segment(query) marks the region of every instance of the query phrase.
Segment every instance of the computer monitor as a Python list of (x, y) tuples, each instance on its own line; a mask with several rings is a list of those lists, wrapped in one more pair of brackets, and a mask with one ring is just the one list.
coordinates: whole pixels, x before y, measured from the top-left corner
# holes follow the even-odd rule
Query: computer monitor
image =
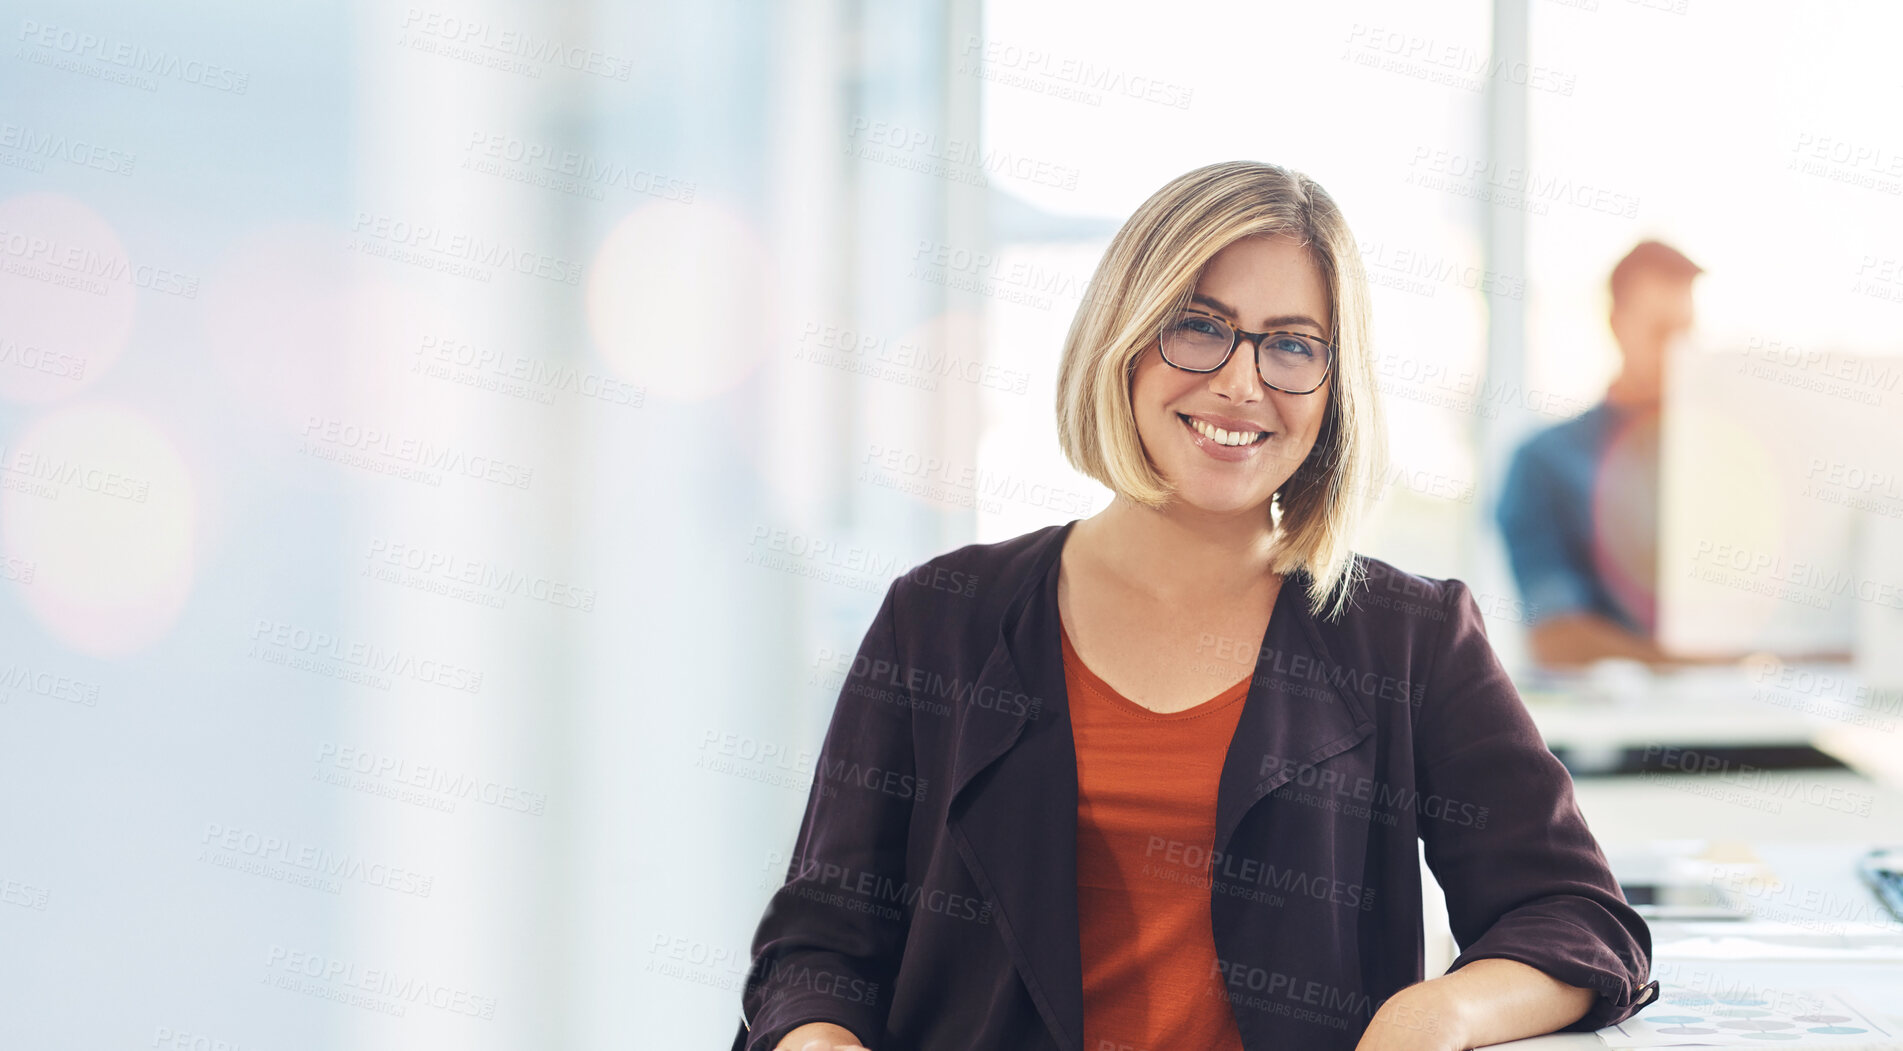
[(1687, 655), (1725, 655), (1758, 650), (1797, 657), (1855, 652), (1859, 631), (1870, 632), (1866, 605), (1903, 602), (1902, 584), (1874, 553), (1887, 547), (1874, 529), (1903, 511), (1903, 359), (1860, 357), (1834, 350), (1810, 351), (1758, 339), (1741, 348), (1686, 347), (1670, 358), (1660, 436), (1660, 514), (1657, 568), (1657, 640), (1666, 650)]

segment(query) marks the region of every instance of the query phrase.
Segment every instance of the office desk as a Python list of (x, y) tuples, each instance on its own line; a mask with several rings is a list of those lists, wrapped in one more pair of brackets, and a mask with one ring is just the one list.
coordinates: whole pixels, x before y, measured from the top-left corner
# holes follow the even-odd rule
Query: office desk
[[(1873, 702), (1850, 681), (1840, 687), (1806, 691), (1780, 688), (1778, 680), (1731, 668), (1658, 678), (1627, 676), (1575, 681), (1564, 694), (1534, 686), (1524, 690), (1527, 705), (1549, 746), (1581, 750), (1645, 747), (1810, 744), (1848, 763), (1852, 769), (1736, 770), (1712, 774), (1652, 773), (1613, 777), (1576, 776), (1574, 790), (1582, 812), (1620, 878), (1641, 878), (1657, 843), (1675, 843), (1685, 853), (1711, 852), (1723, 857), (1754, 855), (1784, 882), (1778, 890), (1751, 883), (1752, 893), (1740, 896), (1758, 922), (1784, 923), (1795, 938), (1857, 925), (1899, 948), (1897, 959), (1850, 962), (1703, 958), (1697, 936), (1723, 927), (1654, 922), (1653, 978), (1694, 988), (1841, 989), (1887, 1009), (1903, 1010), (1903, 927), (1887, 915), (1855, 874), (1854, 860), (1872, 844), (1903, 841), (1903, 720), (1894, 700)], [(1523, 1051), (1581, 1051), (1609, 1046), (1594, 1034), (1555, 1034), (1497, 1045)], [(1850, 676), (1848, 667), (1809, 668), (1811, 675)], [(1778, 1042), (1794, 1047), (1819, 1046), (1800, 1040)]]
[[(1831, 842), (1819, 838), (1713, 846), (1734, 854), (1747, 846), (1780, 880), (1736, 895), (1754, 915), (1749, 921), (1688, 923), (1652, 921), (1654, 955), (1652, 975), (1666, 988), (1675, 985), (1717, 996), (1744, 993), (1776, 999), (1803, 990), (1833, 990), (1852, 995), (1889, 1014), (1879, 1017), (1903, 1034), (1903, 925), (1883, 911), (1855, 874), (1854, 863), (1867, 845), (1864, 839)], [(1778, 940), (1842, 942), (1862, 946), (1871, 958), (1853, 960), (1714, 957), (1711, 940), (1729, 934), (1759, 936), (1774, 946)], [(1581, 1051), (1621, 1046), (1592, 1034), (1552, 1034), (1494, 1046), (1524, 1051)], [(1606, 843), (1615, 871), (1630, 868), (1642, 845)], [(1780, 1046), (1797, 1048), (1833, 1046), (1827, 1037), (1780, 1041)], [(1672, 1010), (1668, 1002), (1650, 1005), (1639, 1015)], [(1903, 827), (1891, 823), (1886, 830), (1903, 839)], [(1789, 945), (1765, 951), (1807, 952)], [(1885, 807), (1897, 806), (1896, 798), (1888, 798)], [(1736, 893), (1738, 883), (1722, 883)], [(1903, 1049), (1903, 1036), (1893, 1045)]]
[[(1898, 990), (1903, 988), (1903, 964), (1798, 964), (1745, 961), (1665, 961), (1653, 973), (1663, 984), (1679, 983), (1695, 989), (1710, 988), (1725, 991), (1751, 990), (1775, 996), (1779, 990), (1832, 989), (1859, 996), (1862, 1000), (1882, 1006), (1899, 1002)], [(1568, 1033), (1539, 1036), (1488, 1046), (1515, 1051), (1605, 1051), (1625, 1046), (1615, 1038), (1609, 1042), (1591, 1033)], [(1826, 1036), (1781, 1041), (1777, 1046), (1808, 1050), (1834, 1046)], [(1903, 1014), (1891, 1008), (1883, 1017), (1890, 1026), (1903, 1028)], [(1647, 1007), (1641, 1014), (1666, 1010), (1666, 1004), (1656, 1003)], [(1903, 1048), (1903, 1040), (1888, 1046)]]
[(1618, 777), (1581, 777), (1574, 780), (1575, 796), (1591, 830), (1610, 856), (1618, 845), (1677, 839), (1832, 842), (1858, 842), (1903, 838), (1903, 792), (1851, 770), (1773, 770), (1732, 774), (1651, 773)]
[(1858, 679), (1851, 665), (1796, 665), (1775, 672), (1733, 666), (1686, 669), (1655, 675), (1625, 664), (1565, 678), (1531, 677), (1519, 685), (1528, 709), (1549, 747), (1589, 757), (1624, 749), (1667, 745), (1717, 747), (1812, 745), (1874, 777), (1903, 789), (1903, 697), (1872, 692)]

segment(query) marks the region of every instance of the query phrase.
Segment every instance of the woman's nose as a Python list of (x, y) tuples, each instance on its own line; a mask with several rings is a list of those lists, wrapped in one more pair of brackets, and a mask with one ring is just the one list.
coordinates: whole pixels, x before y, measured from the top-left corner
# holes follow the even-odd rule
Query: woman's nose
[(1214, 376), (1214, 385), (1217, 390), (1237, 400), (1252, 400), (1261, 397), (1266, 388), (1262, 384), (1257, 364), (1257, 348), (1254, 341), (1245, 337), (1240, 338), (1228, 361)]

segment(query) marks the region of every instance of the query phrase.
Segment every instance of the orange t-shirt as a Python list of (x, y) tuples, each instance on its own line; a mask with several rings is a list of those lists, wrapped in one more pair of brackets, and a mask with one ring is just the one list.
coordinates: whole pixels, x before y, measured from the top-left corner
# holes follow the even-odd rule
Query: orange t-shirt
[(1083, 975), (1085, 1051), (1146, 1051), (1179, 1048), (1243, 1051), (1224, 983), (1215, 972), (1216, 954), (1211, 921), (1208, 862), (1213, 847), (1219, 774), (1251, 684), (1246, 678), (1197, 706), (1174, 713), (1155, 713), (1121, 696), (1083, 664), (1059, 622), (1078, 774), (1077, 895)]

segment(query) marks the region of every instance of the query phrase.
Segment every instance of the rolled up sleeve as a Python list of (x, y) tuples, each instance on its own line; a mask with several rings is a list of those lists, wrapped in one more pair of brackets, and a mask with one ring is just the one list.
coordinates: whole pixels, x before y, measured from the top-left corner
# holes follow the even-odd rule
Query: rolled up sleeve
[(1461, 950), (1449, 972), (1480, 958), (1507, 958), (1531, 966), (1564, 983), (1591, 990), (1596, 998), (1585, 1016), (1560, 1031), (1591, 1031), (1625, 1020), (1659, 995), (1657, 981), (1648, 982), (1652, 935), (1644, 920), (1627, 904), (1602, 851), (1577, 807), (1569, 774), (1547, 747), (1488, 640), (1479, 607), (1464, 582), (1447, 580), (1442, 634), (1432, 655), (1426, 695), (1415, 730), (1417, 777), (1424, 804), (1420, 827), (1426, 858), (1446, 897), (1452, 931)]
[(833, 1022), (876, 1049), (886, 1024), (889, 994), (909, 925), (909, 913), (881, 889), (904, 884), (911, 800), (860, 786), (851, 773), (875, 769), (909, 779), (915, 771), (910, 706), (900, 684), (897, 608), (903, 577), (892, 582), (843, 682), (821, 750), (784, 884), (770, 897), (752, 944), (753, 961), (742, 997), (743, 1024), (732, 1045), (737, 1050), (772, 1049), (792, 1029), (810, 1022)]

